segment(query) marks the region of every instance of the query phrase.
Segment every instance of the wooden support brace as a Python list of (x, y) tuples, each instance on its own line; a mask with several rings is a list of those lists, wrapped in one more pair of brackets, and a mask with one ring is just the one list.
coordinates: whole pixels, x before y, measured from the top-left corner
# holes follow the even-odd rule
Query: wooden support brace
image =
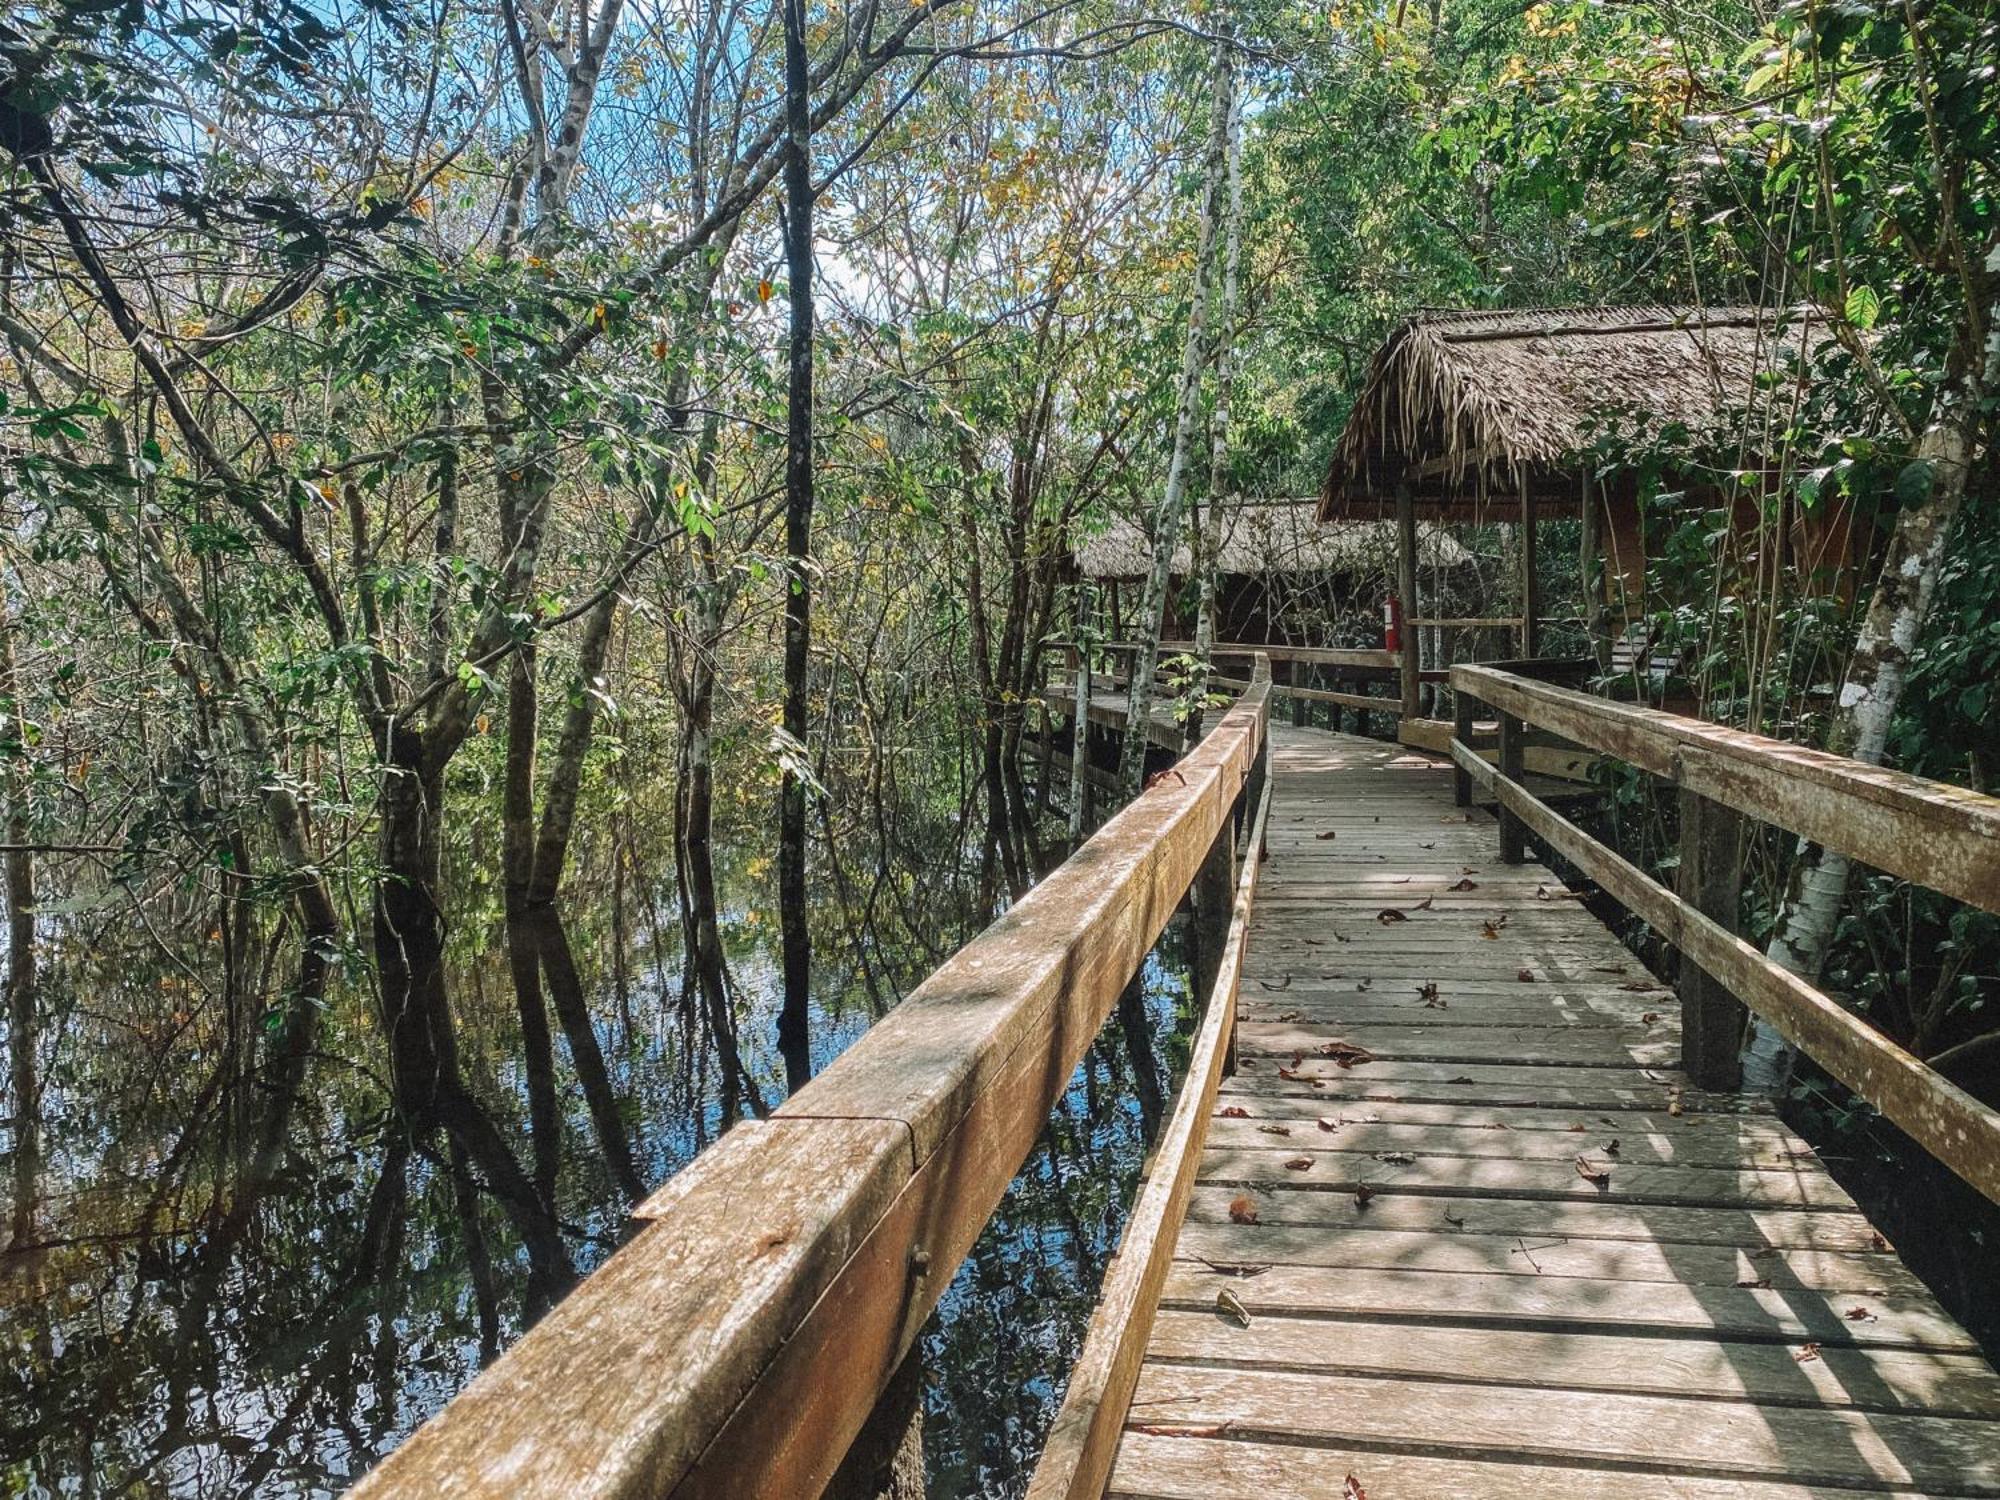
[[(1500, 717), (1499, 758), (1498, 768), (1501, 775), (1517, 783), (1522, 780), (1524, 768), (1525, 734), (1523, 722), (1517, 717), (1503, 712)], [(1526, 855), (1525, 829), (1519, 817), (1502, 803), (1499, 817), (1500, 856), (1503, 863), (1513, 865), (1524, 864)]]
[[(1454, 692), (1454, 739), (1468, 748), (1473, 746), (1475, 719), (1479, 702), (1469, 693), (1459, 689)], [(1469, 807), (1472, 803), (1473, 782), (1470, 774), (1461, 766), (1454, 763), (1454, 803), (1460, 807)]]
[[(1735, 811), (1683, 787), (1680, 792), (1680, 861), (1678, 881), (1680, 898), (1732, 935), (1739, 930), (1743, 820)], [(1738, 1089), (1741, 1080), (1740, 1051), (1746, 1016), (1745, 1007), (1725, 986), (1691, 960), (1685, 959), (1678, 987), (1681, 1004), (1684, 1068), (1697, 1088), (1722, 1092)]]

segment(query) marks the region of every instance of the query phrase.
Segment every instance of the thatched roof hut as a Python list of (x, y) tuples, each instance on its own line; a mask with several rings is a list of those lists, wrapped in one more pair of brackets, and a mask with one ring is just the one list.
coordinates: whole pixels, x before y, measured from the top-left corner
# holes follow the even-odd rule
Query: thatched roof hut
[[(1320, 523), (1315, 517), (1316, 499), (1245, 500), (1224, 507), (1219, 574), (1253, 576), (1280, 573), (1356, 573), (1393, 571), (1397, 540), (1393, 524), (1381, 522)], [(1124, 517), (1114, 517), (1103, 531), (1078, 545), (1074, 557), (1081, 576), (1099, 580), (1141, 578), (1151, 569), (1152, 542), (1143, 527)], [(1467, 549), (1438, 526), (1420, 527), (1419, 552), (1426, 568), (1455, 568), (1472, 560)], [(1192, 571), (1191, 549), (1185, 532), (1174, 555), (1170, 571), (1184, 577)]]
[(1638, 306), (1515, 311), (1423, 311), (1400, 325), (1377, 352), (1329, 467), (1317, 509), (1321, 520), (1376, 519), (1393, 513), (1397, 486), (1406, 486), (1420, 516), (1473, 519), (1489, 501), (1531, 499), (1535, 508), (1577, 510), (1579, 487), (1562, 473), (1608, 424), (1643, 435), (1680, 427), (1697, 437), (1733, 432), (1744, 413), (1783, 399), (1802, 372), (1801, 350), (1817, 349), (1827, 334), (1762, 308)]

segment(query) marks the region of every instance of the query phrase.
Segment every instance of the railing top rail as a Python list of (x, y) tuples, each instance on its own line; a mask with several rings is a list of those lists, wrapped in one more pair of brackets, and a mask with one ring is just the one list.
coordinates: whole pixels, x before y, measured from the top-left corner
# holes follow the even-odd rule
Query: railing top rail
[(1105, 824), (1074, 856), (948, 961), (769, 1120), (737, 1126), (640, 1207), (640, 1232), (355, 1489), (355, 1496), (630, 1497), (820, 1493), (1029, 1151), (1077, 1063), (1228, 821), (1266, 735), (1270, 668), (1260, 661), (1255, 685), (1177, 767)]
[(1763, 736), (1645, 707), (1608, 700), (1485, 666), (1453, 666), (1450, 684), (1501, 711), (1653, 773), (1762, 822), (1776, 825), (1875, 868), (1991, 912), (2000, 912), (2000, 798)]

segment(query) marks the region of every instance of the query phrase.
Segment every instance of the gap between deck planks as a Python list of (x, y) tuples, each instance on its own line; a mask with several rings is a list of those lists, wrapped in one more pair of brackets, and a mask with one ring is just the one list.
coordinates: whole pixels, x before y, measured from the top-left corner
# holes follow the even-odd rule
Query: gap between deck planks
[[(1501, 866), (1492, 818), (1452, 806), (1450, 769), (1428, 756), (1349, 736), (1275, 726), (1269, 849), (1241, 987), (1238, 1072), (1224, 1083), (1106, 1494), (1153, 1500), (1342, 1496), (1349, 1474), (1370, 1500), (1456, 1495), (1557, 1500), (1806, 1500), (1845, 1495), (2000, 1496), (2000, 1379), (1803, 1144), (1761, 1102), (1695, 1092), (1678, 1073), (1678, 1002), (1542, 865)], [(1251, 1318), (1247, 1328), (1217, 1307), (1225, 1286)], [(1366, 1049), (1369, 1060), (1347, 1063), (1334, 1043)], [(1579, 1155), (1610, 1178), (1597, 1183), (1577, 1171)]]

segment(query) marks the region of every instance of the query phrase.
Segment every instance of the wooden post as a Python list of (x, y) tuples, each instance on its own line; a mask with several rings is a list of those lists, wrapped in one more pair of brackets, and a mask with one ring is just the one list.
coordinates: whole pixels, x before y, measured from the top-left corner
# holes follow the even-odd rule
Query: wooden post
[[(1503, 712), (1500, 716), (1499, 761), (1498, 769), (1502, 775), (1518, 783), (1523, 779), (1525, 727), (1519, 717)], [(1518, 818), (1502, 804), (1499, 809), (1499, 836), (1501, 861), (1506, 864), (1517, 865), (1526, 861), (1525, 828)]]
[(1089, 810), (1090, 794), (1089, 767), (1091, 763), (1088, 739), (1091, 667), (1087, 650), (1072, 650), (1074, 687), (1069, 818), (1069, 839), (1072, 850), (1080, 845)]
[(1404, 617), (1401, 633), (1401, 718), (1413, 721), (1418, 715), (1421, 657), (1417, 642), (1417, 630), (1409, 622), (1419, 614), (1417, 599), (1417, 537), (1414, 502), (1406, 481), (1398, 485), (1396, 492), (1398, 539), (1398, 589)]
[[(1743, 820), (1736, 811), (1683, 787), (1679, 795), (1680, 827), (1679, 895), (1730, 933), (1739, 928)], [(1696, 1087), (1721, 1092), (1736, 1090), (1741, 1082), (1740, 1052), (1746, 1020), (1745, 1007), (1727, 988), (1684, 956), (1678, 988), (1681, 1002), (1683, 1067)]]
[[(1477, 700), (1468, 692), (1461, 689), (1454, 691), (1454, 737), (1469, 749), (1472, 747)], [(1470, 774), (1454, 763), (1454, 805), (1465, 807), (1471, 806), (1473, 785)]]
[(1196, 954), (1193, 969), (1196, 996), (1207, 996), (1213, 987), (1227, 941), (1236, 885), (1234, 818), (1224, 820), (1196, 876), (1193, 886)]
[(1601, 671), (1609, 667), (1610, 643), (1605, 628), (1605, 572), (1602, 555), (1603, 549), (1602, 508), (1587, 466), (1580, 476), (1581, 502), (1580, 575), (1582, 580), (1584, 619), (1589, 647)]
[(922, 1344), (916, 1344), (907, 1354), (881, 1395), (874, 1410), (822, 1494), (822, 1500), (926, 1500), (927, 1489), (923, 1453), (923, 1371)]
[(1536, 552), (1536, 519), (1530, 484), (1524, 475), (1521, 480), (1521, 601), (1520, 650), (1524, 658), (1533, 659), (1538, 653), (1539, 639), (1540, 591)]
[[(1285, 682), (1291, 686), (1303, 686), (1302, 678), (1310, 680), (1310, 668), (1300, 662), (1293, 660), (1285, 664)], [(1294, 695), (1291, 700), (1292, 723), (1294, 727), (1302, 727), (1308, 722), (1309, 704), (1304, 698)]]

